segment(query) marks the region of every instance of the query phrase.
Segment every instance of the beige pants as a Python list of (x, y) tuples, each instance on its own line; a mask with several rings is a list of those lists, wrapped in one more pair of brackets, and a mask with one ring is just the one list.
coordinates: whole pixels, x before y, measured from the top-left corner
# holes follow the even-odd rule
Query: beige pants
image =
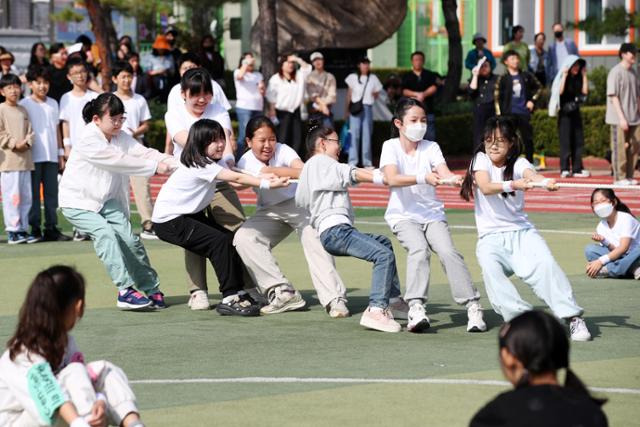
[[(139, 413), (136, 403), (136, 398), (128, 383), (127, 375), (119, 368), (107, 361), (96, 361), (85, 365), (81, 363), (72, 363), (66, 366), (57, 376), (58, 382), (62, 390), (69, 398), (74, 405), (79, 415), (83, 417), (90, 415), (93, 405), (97, 399), (96, 393), (103, 393), (106, 398), (106, 413), (108, 425), (119, 426), (124, 418), (131, 412)], [(11, 423), (11, 427), (35, 427), (41, 425), (39, 421), (35, 419), (25, 410), (20, 416)], [(67, 425), (59, 416), (54, 425), (63, 426)], [(95, 374), (94, 380), (91, 379), (90, 371)]]
[(316, 290), (321, 304), (325, 306), (338, 297), (344, 298), (346, 294), (346, 289), (336, 270), (333, 257), (324, 250), (316, 230), (309, 224), (309, 214), (306, 210), (296, 207), (293, 198), (275, 205), (258, 209), (236, 232), (234, 240), (234, 245), (246, 266), (252, 278), (260, 289), (265, 295), (269, 288), (279, 285), (292, 286), (282, 272), (271, 250), (295, 230), (298, 234), (308, 265), (313, 285)]
[[(634, 170), (640, 154), (640, 125), (630, 126), (628, 131), (623, 131), (621, 127), (613, 125), (611, 128), (611, 148), (612, 154), (611, 158), (614, 175), (614, 180), (632, 179), (634, 174)], [(625, 147), (626, 143), (629, 146)]]
[[(244, 212), (236, 191), (226, 182), (218, 182), (216, 186), (216, 190), (214, 198), (207, 210), (207, 215), (212, 215), (215, 220), (218, 224), (231, 231), (235, 231), (241, 226), (245, 219)], [(200, 256), (190, 251), (185, 250), (185, 266), (187, 273), (187, 281), (189, 293), (198, 290), (208, 291), (206, 276), (206, 266), (207, 262), (206, 258)], [(245, 287), (250, 286), (250, 283), (245, 283)]]
[(141, 224), (151, 220), (153, 208), (149, 183), (150, 177), (132, 176), (130, 178), (130, 182), (133, 192), (137, 210), (141, 218)]

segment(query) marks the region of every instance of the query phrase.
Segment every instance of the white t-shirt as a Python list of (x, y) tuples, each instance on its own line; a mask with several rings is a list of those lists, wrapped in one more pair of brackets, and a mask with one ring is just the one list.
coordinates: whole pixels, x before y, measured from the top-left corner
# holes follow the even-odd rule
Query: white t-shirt
[(306, 79), (312, 70), (312, 66), (308, 64), (297, 70), (295, 79), (290, 81), (282, 78), (278, 73), (274, 74), (269, 80), (266, 95), (268, 101), (274, 105), (277, 110), (293, 112), (301, 106), (305, 92), (305, 85)]
[(555, 49), (556, 59), (556, 63), (559, 70), (562, 65), (563, 65), (565, 60), (568, 56), (569, 55), (568, 50), (566, 44), (567, 43), (563, 40), (562, 42), (556, 41), (555, 43), (556, 51)]
[[(524, 191), (515, 191), (515, 196), (503, 197), (502, 193), (490, 195), (484, 195), (476, 186), (474, 189), (476, 226), (480, 237), (492, 233), (534, 228), (524, 210)], [(490, 174), (491, 182), (500, 182), (504, 181), (503, 177), (504, 167), (499, 168), (493, 165), (489, 157), (481, 152), (476, 155), (472, 171), (485, 171)], [(525, 169), (535, 169), (525, 158), (519, 158), (514, 164), (513, 180), (522, 179)]]
[[(352, 91), (351, 102), (357, 102), (362, 99), (363, 104), (368, 105), (373, 105), (375, 101), (373, 93), (379, 92), (383, 89), (381, 82), (375, 74), (370, 73), (368, 83), (367, 82), (367, 76), (360, 76), (360, 82), (358, 82), (358, 75), (355, 73), (350, 73), (345, 80), (345, 82)], [(365, 90), (364, 97), (363, 96), (363, 90)], [(366, 88), (364, 87), (366, 82)]]
[[(188, 132), (191, 126), (197, 121), (204, 118), (217, 121), (221, 126), (231, 132), (232, 128), (229, 113), (218, 103), (208, 105), (203, 113), (200, 117), (196, 117), (189, 113), (184, 105), (178, 108), (165, 113), (165, 122), (168, 132), (172, 139), (179, 132), (184, 130)], [(173, 141), (174, 151), (174, 157), (179, 158), (183, 148)]]
[(75, 144), (83, 131), (85, 124), (82, 114), (82, 110), (87, 103), (97, 97), (99, 94), (88, 89), (85, 94), (79, 97), (73, 94), (71, 91), (64, 94), (60, 101), (60, 121), (67, 121), (69, 125), (69, 135), (71, 146)]
[[(252, 188), (258, 196), (258, 207), (272, 206), (295, 197), (297, 184), (290, 184), (289, 186), (275, 189), (268, 189)], [(291, 167), (294, 160), (299, 159), (298, 154), (290, 147), (284, 144), (276, 143), (275, 153), (269, 162), (268, 166), (273, 167)], [(248, 150), (241, 158), (238, 163), (238, 168), (243, 169), (251, 173), (255, 174), (259, 173), (261, 169), (267, 166), (255, 157), (252, 151)]]
[(620, 238), (631, 238), (629, 250), (633, 250), (640, 246), (640, 222), (633, 216), (625, 212), (618, 211), (616, 221), (612, 229), (610, 228), (606, 219), (601, 220), (597, 227), (596, 232), (606, 238), (612, 244), (617, 247), (620, 245)]
[[(391, 187), (389, 200), (384, 219), (392, 229), (399, 222), (408, 220), (421, 224), (425, 224), (437, 221), (446, 221), (443, 202), (438, 199), (434, 185), (423, 184), (404, 187)], [(436, 142), (424, 140), (419, 142), (416, 151), (413, 155), (408, 155), (403, 148), (398, 137), (384, 142), (380, 158), (380, 170), (389, 165), (396, 165), (399, 174), (406, 175), (424, 175), (435, 170), (438, 165), (445, 163), (440, 147)]]
[(216, 186), (215, 177), (224, 169), (215, 162), (203, 167), (186, 167), (183, 163), (176, 169), (162, 187), (155, 202), (152, 217), (152, 221), (156, 223), (163, 223), (184, 215), (193, 214), (201, 211), (210, 204), (214, 197)]
[(59, 111), (57, 102), (54, 99), (47, 97), (45, 102), (41, 102), (34, 100), (31, 96), (21, 100), (19, 104), (27, 110), (34, 134), (35, 138), (32, 150), (32, 154), (33, 162), (58, 162), (58, 152), (57, 129), (59, 118)]
[[(185, 102), (181, 94), (181, 86), (179, 82), (170, 90), (167, 102), (167, 111), (169, 111), (184, 106)], [(211, 104), (220, 104), (227, 111), (232, 108), (221, 86), (215, 81), (211, 80), (213, 95), (211, 102)]]
[(133, 135), (133, 133), (140, 125), (143, 122), (151, 119), (151, 114), (146, 100), (143, 96), (134, 93), (132, 97), (128, 99), (120, 98), (124, 105), (126, 120), (122, 127), (122, 130), (129, 135)]
[(235, 107), (243, 109), (257, 111), (262, 111), (264, 106), (264, 100), (258, 89), (259, 83), (263, 81), (263, 75), (258, 72), (246, 72), (241, 79), (236, 78), (240, 70), (236, 69), (233, 74), (237, 101)]

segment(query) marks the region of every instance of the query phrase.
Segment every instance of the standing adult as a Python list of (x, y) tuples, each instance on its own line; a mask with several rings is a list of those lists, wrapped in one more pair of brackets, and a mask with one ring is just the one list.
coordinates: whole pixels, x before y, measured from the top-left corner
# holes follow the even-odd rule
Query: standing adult
[(425, 57), (423, 52), (417, 51), (411, 54), (411, 58), (412, 70), (404, 75), (402, 80), (403, 90), (403, 96), (417, 99), (423, 103), (426, 109), (427, 115), (427, 131), (425, 135), (425, 140), (434, 141), (436, 137), (434, 106), (434, 101), (437, 90), (437, 74), (424, 68)]
[(475, 33), (473, 36), (473, 43), (475, 47), (469, 51), (466, 57), (465, 62), (465, 67), (470, 70), (474, 68), (482, 57), (486, 57), (488, 62), (489, 62), (491, 71), (495, 70), (496, 64), (495, 58), (492, 53), (489, 49), (485, 48), (486, 40), (484, 36), (480, 33)]
[(554, 35), (554, 42), (550, 44), (548, 59), (549, 62), (547, 67), (549, 80), (555, 77), (561, 66), (569, 55), (574, 55), (578, 56), (578, 49), (574, 41), (570, 39), (565, 39), (563, 33), (564, 29), (561, 23), (555, 23), (552, 28)]
[(549, 104), (549, 116), (558, 116), (558, 126), (560, 145), (560, 157), (561, 177), (568, 177), (572, 175), (576, 177), (586, 177), (590, 176), (589, 172), (583, 168), (582, 159), (582, 152), (584, 145), (583, 125), (580, 110), (580, 105), (588, 94), (588, 80), (586, 70), (586, 61), (574, 55), (566, 57), (565, 62), (554, 79), (551, 91), (551, 98)]
[(313, 70), (307, 78), (306, 85), (307, 96), (311, 103), (309, 110), (309, 119), (319, 121), (326, 127), (333, 128), (333, 115), (331, 111), (331, 107), (336, 101), (336, 80), (334, 75), (326, 71), (324, 67), (325, 63), (322, 53), (318, 52), (313, 52), (309, 58), (313, 66)]
[(245, 139), (245, 132), (247, 124), (251, 118), (259, 116), (263, 114), (264, 104), (264, 97), (266, 90), (263, 76), (255, 67), (255, 58), (252, 52), (245, 52), (242, 56), (240, 60), (239, 68), (235, 70), (233, 75), (237, 101), (236, 102), (235, 108), (238, 119), (238, 132), (236, 156), (239, 158), (244, 154), (246, 144)]
[(546, 36), (542, 31), (534, 36), (534, 47), (530, 51), (530, 61), (529, 65), (530, 71), (534, 73), (539, 82), (546, 87), (547, 81), (551, 81), (551, 79), (547, 79), (548, 74), (547, 70), (548, 62), (548, 51), (543, 48), (546, 40)]
[(610, 70), (607, 79), (607, 92), (606, 123), (611, 125), (611, 136), (612, 164), (616, 185), (634, 185), (638, 182), (632, 178), (640, 151), (640, 82), (633, 66), (636, 61), (637, 47), (632, 43), (622, 43), (619, 52), (620, 62)]
[(518, 55), (520, 59), (519, 63), (519, 67), (521, 71), (526, 71), (528, 67), (530, 60), (530, 52), (527, 43), (523, 42), (522, 40), (524, 36), (525, 30), (521, 25), (515, 25), (512, 29), (512, 38), (508, 43), (504, 45), (504, 52), (511, 51), (509, 50), (515, 51)]
[(493, 73), (488, 58), (477, 65), (472, 70), (472, 77), (468, 86), (469, 94), (473, 102), (473, 142), (474, 151), (483, 141), (483, 137), (485, 125), (487, 120), (495, 115), (494, 98), (495, 85), (498, 77)]
[(45, 45), (41, 42), (37, 42), (32, 45), (29, 66), (28, 64), (28, 69), (36, 68), (41, 67), (45, 67), (49, 66), (49, 62), (47, 58), (47, 51)]
[(182, 52), (178, 46), (178, 39), (179, 33), (177, 29), (173, 27), (168, 27), (165, 33), (165, 37), (170, 46), (170, 50), (169, 52), (173, 59), (174, 65), (174, 70), (173, 77), (170, 83), (172, 86), (180, 82), (180, 76), (178, 70), (178, 65)]
[[(373, 169), (371, 149), (371, 145), (373, 126), (373, 114), (372, 107), (379, 93), (382, 89), (382, 84), (376, 75), (370, 72), (370, 61), (366, 56), (358, 61), (357, 68), (357, 72), (349, 74), (345, 80), (348, 87), (347, 98), (349, 105), (347, 109), (349, 112), (349, 126), (351, 137), (351, 145), (349, 150), (348, 161), (349, 165), (355, 166), (361, 163), (363, 167)], [(360, 147), (362, 147), (362, 157), (360, 157)]]
[[(295, 55), (290, 55), (281, 57), (278, 72), (269, 79), (266, 95), (269, 106), (269, 117), (278, 123), (278, 141), (292, 147), (301, 158), (305, 158), (302, 136), (300, 109), (304, 96), (306, 78), (311, 71), (312, 66)], [(296, 71), (296, 63), (301, 68)]]
[(174, 72), (174, 67), (173, 58), (170, 54), (170, 46), (164, 35), (158, 35), (155, 40), (152, 46), (152, 52), (148, 59), (148, 63), (146, 67), (147, 73), (153, 83), (153, 97), (159, 97), (162, 102), (166, 102), (170, 88), (170, 81)]
[(224, 76), (224, 59), (216, 48), (216, 39), (211, 34), (207, 34), (202, 37), (198, 53), (202, 67), (206, 69), (215, 81), (224, 88), (225, 87)]
[(524, 145), (526, 158), (529, 162), (533, 162), (533, 130), (530, 122), (535, 100), (539, 97), (542, 87), (533, 74), (527, 71), (520, 71), (520, 57), (516, 51), (510, 50), (503, 53), (503, 60), (507, 70), (503, 75), (498, 78), (494, 95), (494, 102), (497, 115), (512, 115)]

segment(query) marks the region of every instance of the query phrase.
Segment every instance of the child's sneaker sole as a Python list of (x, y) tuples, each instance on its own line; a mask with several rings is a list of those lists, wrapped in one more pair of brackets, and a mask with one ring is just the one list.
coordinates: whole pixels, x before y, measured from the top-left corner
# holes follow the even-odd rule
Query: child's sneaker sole
[(117, 303), (117, 307), (121, 309), (122, 310), (128, 311), (132, 311), (148, 309), (153, 309), (152, 304), (153, 306), (153, 301), (149, 301), (149, 303), (145, 304), (130, 304), (125, 302), (119, 301)]

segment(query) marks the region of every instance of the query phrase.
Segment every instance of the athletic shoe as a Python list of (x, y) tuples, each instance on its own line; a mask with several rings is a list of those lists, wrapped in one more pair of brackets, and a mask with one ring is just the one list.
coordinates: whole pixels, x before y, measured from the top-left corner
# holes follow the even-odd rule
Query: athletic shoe
[(426, 314), (425, 308), (423, 304), (419, 303), (415, 303), (410, 306), (408, 314), (408, 318), (407, 331), (412, 332), (419, 333), (431, 327), (430, 321)]
[(264, 294), (262, 294), (260, 290), (256, 287), (252, 287), (244, 290), (252, 299), (262, 307), (268, 305), (269, 301)]
[(130, 287), (131, 288), (127, 288), (126, 292), (123, 294), (118, 293), (117, 303), (117, 307), (126, 310), (138, 310), (147, 308), (151, 306), (153, 302), (135, 289)]
[(605, 266), (603, 266), (596, 274), (594, 277), (594, 278), (599, 279), (609, 278), (610, 277), (609, 275), (608, 268)]
[(571, 176), (571, 173), (569, 171), (565, 170), (561, 171), (561, 175), (560, 173), (561, 178), (566, 178)]
[(261, 308), (260, 311), (263, 314), (275, 314), (299, 309), (305, 306), (305, 302), (301, 295), (298, 291), (292, 289), (285, 286), (277, 286), (269, 291), (269, 304)]
[(573, 173), (573, 177), (584, 178), (590, 177), (591, 175), (589, 171), (584, 169), (579, 172), (575, 172)]
[(84, 241), (90, 241), (91, 239), (89, 235), (78, 232), (80, 231), (74, 230), (73, 237), (73, 241), (77, 242)]
[(624, 186), (628, 186), (637, 185), (638, 181), (634, 179), (620, 179), (622, 180), (615, 181), (614, 184), (617, 185)]
[(192, 310), (196, 311), (199, 310), (210, 310), (210, 305), (208, 297), (207, 292), (201, 290), (197, 290), (192, 292), (189, 299), (188, 303), (188, 307)]
[(405, 300), (400, 297), (390, 299), (389, 308), (392, 314), (394, 319), (408, 320), (409, 306)]
[(55, 242), (53, 241), (62, 242), (66, 242), (74, 239), (70, 236), (66, 235), (56, 228), (49, 230), (44, 230), (43, 241), (48, 242)]
[(328, 313), (331, 318), (344, 318), (349, 317), (350, 313), (347, 307), (343, 298), (336, 298), (328, 304), (327, 309), (326, 307)]
[(260, 316), (260, 307), (249, 295), (243, 292), (242, 295), (241, 293), (226, 297), (216, 306), (216, 310), (219, 314), (224, 315), (254, 316)]
[(151, 307), (157, 309), (166, 309), (167, 307), (164, 297), (164, 296), (163, 292), (157, 291), (147, 297), (152, 301), (152, 303)]
[(569, 326), (570, 330), (571, 340), (576, 341), (588, 341), (592, 338), (590, 333), (584, 321), (581, 317), (574, 317), (571, 321)]
[(633, 276), (635, 280), (640, 280), (640, 258), (638, 258), (632, 265), (629, 270)]
[(10, 245), (25, 243), (27, 241), (27, 237), (26, 233), (14, 232), (8, 232), (8, 238), (7, 243)]
[(634, 270), (633, 275), (635, 280), (640, 280), (640, 267), (638, 267), (638, 268)]
[(34, 230), (27, 236), (27, 240), (26, 243), (29, 244), (37, 243), (41, 241), (42, 239), (42, 235), (40, 231), (38, 230)]
[(467, 328), (467, 332), (486, 332), (487, 328), (486, 324), (483, 319), (483, 314), (481, 306), (479, 302), (475, 301), (468, 305), (467, 310), (468, 319)]
[(368, 307), (362, 315), (360, 321), (360, 325), (366, 328), (386, 332), (391, 332), (393, 333), (401, 331), (401, 325), (395, 321), (391, 312), (387, 309), (383, 309), (376, 307)]

